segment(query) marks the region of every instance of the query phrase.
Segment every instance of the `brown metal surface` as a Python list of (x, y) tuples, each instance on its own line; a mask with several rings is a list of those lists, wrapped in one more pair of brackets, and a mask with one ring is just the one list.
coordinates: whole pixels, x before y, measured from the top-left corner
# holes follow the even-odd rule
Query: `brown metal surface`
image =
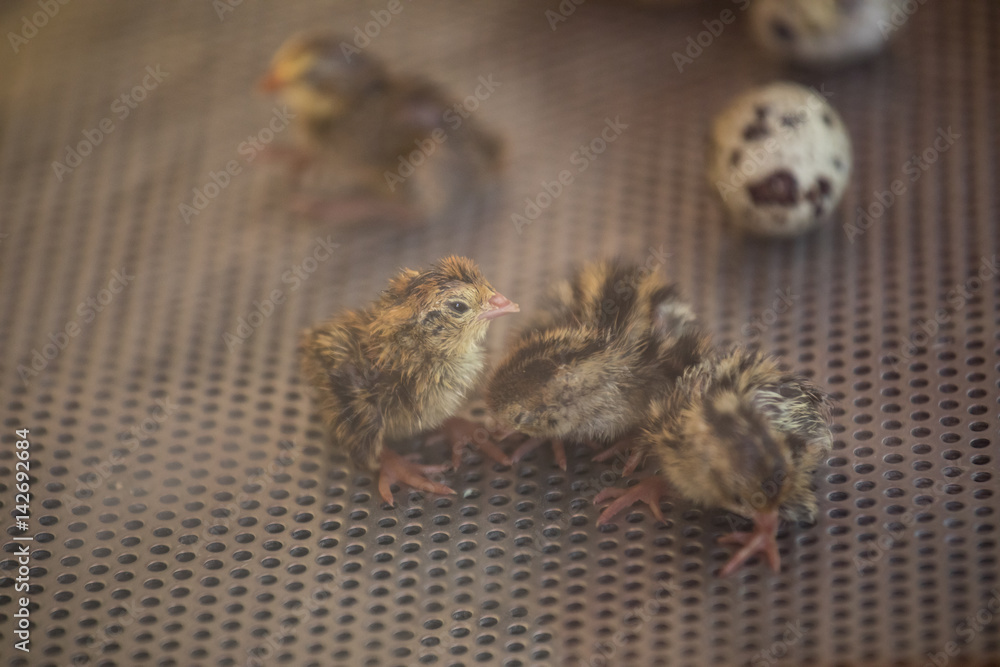
[[(279, 169), (248, 160), (240, 144), (267, 126), (275, 105), (251, 90), (274, 50), (293, 31), (318, 25), (361, 30), (386, 3), (52, 3), (58, 10), (28, 39), (0, 44), (0, 411), (0, 497), (6, 533), (0, 564), (0, 655), (6, 665), (707, 665), (997, 664), (997, 436), (1000, 194), (1000, 7), (990, 0), (918, 2), (882, 58), (829, 74), (791, 71), (759, 59), (737, 3), (704, 3), (665, 14), (588, 1), (552, 27), (546, 13), (559, 3), (407, 3), (367, 46), (399, 71), (424, 72), (465, 98), (489, 75), (500, 85), (473, 112), (508, 141), (508, 182), (502, 202), (476, 219), (471, 211), (429, 231), (345, 230), (297, 218), (288, 211), (289, 185)], [(600, 531), (589, 499), (603, 484), (622, 484), (611, 467), (590, 463), (587, 450), (572, 450), (566, 474), (543, 452), (509, 470), (472, 457), (446, 480), (459, 494), (445, 499), (400, 493), (396, 510), (381, 507), (370, 475), (354, 473), (328, 445), (297, 371), (297, 331), (340, 308), (369, 300), (399, 266), (420, 266), (452, 251), (477, 258), (492, 283), (530, 312), (545, 286), (579, 261), (617, 253), (664, 266), (720, 340), (757, 343), (837, 394), (836, 447), (816, 476), (822, 511), (817, 525), (783, 528), (781, 575), (756, 564), (725, 580), (715, 575), (728, 553), (713, 542), (731, 526), (725, 515), (675, 503), (660, 526), (643, 509)], [(788, 77), (827, 92), (853, 135), (855, 171), (839, 216), (829, 227), (789, 243), (745, 239), (732, 234), (703, 176), (708, 119), (746, 86)], [(31, 429), (31, 653), (15, 650), (18, 563), (13, 539), (16, 428)], [(737, 17), (680, 73), (672, 56), (729, 7)], [(564, 169), (575, 179), (520, 233), (512, 222)], [(41, 4), (22, 1), (0, 11), (2, 33), (27, 34)], [(573, 156), (610, 121), (628, 126), (591, 162)], [(179, 208), (214, 181), (226, 181), (187, 224)], [(859, 206), (876, 214), (863, 235), (845, 234)], [(67, 172), (67, 146), (96, 144)], [(490, 332), (494, 356), (516, 320)], [(257, 307), (250, 336), (226, 340)], [(444, 460), (444, 448), (432, 446), (423, 456)], [(218, 178), (232, 161), (239, 173)]]

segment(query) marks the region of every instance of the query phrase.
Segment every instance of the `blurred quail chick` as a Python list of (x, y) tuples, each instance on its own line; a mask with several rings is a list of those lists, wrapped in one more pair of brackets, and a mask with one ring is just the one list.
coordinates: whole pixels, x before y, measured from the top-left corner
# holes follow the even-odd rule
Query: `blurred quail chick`
[(425, 80), (392, 76), (378, 59), (355, 48), (350, 37), (324, 33), (294, 35), (278, 51), (258, 87), (265, 92), (277, 93), (295, 116), (298, 150), (271, 146), (272, 154), (290, 153), (299, 173), (309, 164), (309, 175), (322, 194), (301, 195), (296, 209), (315, 217), (347, 221), (380, 219), (406, 226), (417, 226), (446, 216), (456, 208), (485, 193), (495, 182), (501, 163), (500, 141), (480, 127), (468, 113), (436, 85)]
[(475, 385), (485, 367), (484, 337), (492, 319), (519, 310), (517, 305), (492, 288), (471, 260), (449, 256), (425, 271), (405, 270), (392, 280), (376, 302), (363, 310), (347, 311), (304, 332), (301, 341), (302, 368), (306, 379), (318, 396), (320, 413), (337, 444), (343, 446), (360, 468), (380, 469), (379, 492), (386, 503), (392, 503), (391, 483), (398, 481), (432, 493), (453, 493), (452, 489), (427, 479), (428, 474), (441, 471), (448, 466), (420, 466), (408, 461), (384, 446), (437, 427), (458, 410), (467, 391)]
[(659, 459), (661, 477), (651, 477), (628, 489), (605, 489), (593, 502), (618, 497), (600, 516), (598, 523), (603, 524), (634, 502), (645, 501), (661, 521), (658, 500), (672, 490), (682, 497), (709, 508), (721, 508), (755, 521), (754, 532), (735, 532), (719, 539), (742, 546), (721, 571), (726, 577), (757, 552), (765, 554), (773, 570), (779, 571), (780, 561), (776, 538), (780, 516), (793, 521), (813, 521), (818, 505), (810, 487), (811, 475), (833, 440), (828, 423), (831, 405), (827, 394), (798, 375), (782, 371), (774, 358), (740, 348), (711, 356), (685, 373), (669, 394), (650, 403), (650, 414), (639, 441)]
[[(543, 303), (543, 314), (536, 319), (535, 326), (525, 331), (495, 371), (487, 387), (487, 404), (499, 422), (530, 437), (513, 455), (515, 462), (540, 444), (551, 440), (559, 467), (566, 469), (564, 440), (613, 443), (637, 427), (651, 398), (663, 393), (688, 365), (698, 362), (704, 350), (704, 339), (688, 306), (679, 300), (675, 289), (641, 266), (608, 260), (583, 266), (570, 280), (557, 284)], [(629, 469), (639, 462), (630, 461)]]

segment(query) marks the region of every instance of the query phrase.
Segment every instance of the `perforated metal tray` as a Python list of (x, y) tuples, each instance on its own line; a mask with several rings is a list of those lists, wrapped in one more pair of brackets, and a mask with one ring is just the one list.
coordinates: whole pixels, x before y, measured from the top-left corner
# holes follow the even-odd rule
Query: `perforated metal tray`
[[(878, 60), (840, 72), (789, 71), (759, 58), (741, 13), (682, 74), (671, 56), (733, 2), (703, 3), (666, 14), (587, 1), (552, 28), (545, 12), (559, 3), (407, 2), (367, 46), (399, 71), (425, 72), (464, 98), (489, 74), (501, 85), (473, 113), (505, 137), (509, 156), (505, 197), (492, 211), (468, 212), (425, 232), (338, 229), (292, 216), (281, 170), (247, 161), (240, 144), (266, 127), (275, 106), (251, 90), (277, 45), (296, 30), (324, 25), (361, 30), (386, 3), (259, 3), (218, 0), (212, 3), (67, 2), (24, 44), (0, 46), (0, 407), (0, 492), (6, 535), (0, 566), (0, 655), (7, 665), (552, 665), (997, 664), (997, 435), (999, 279), (976, 276), (998, 253), (1000, 7), (988, 0), (921, 2)], [(545, 451), (509, 470), (472, 455), (447, 481), (459, 494), (445, 499), (401, 492), (397, 509), (382, 507), (369, 475), (356, 473), (329, 447), (297, 371), (297, 331), (338, 309), (369, 300), (399, 266), (420, 266), (452, 251), (475, 257), (493, 283), (529, 311), (546, 285), (582, 260), (616, 253), (663, 265), (720, 340), (758, 343), (838, 396), (835, 449), (815, 476), (822, 509), (817, 525), (782, 528), (783, 571), (775, 576), (759, 562), (724, 580), (715, 574), (729, 553), (714, 542), (731, 524), (724, 514), (666, 504), (667, 526), (638, 509), (615, 527), (596, 529), (593, 491), (620, 478), (583, 451), (571, 451), (569, 472), (558, 471)], [(854, 176), (838, 218), (824, 230), (790, 242), (760, 242), (733, 235), (703, 178), (707, 121), (733, 94), (775, 78), (790, 78), (826, 91), (850, 128), (856, 155)], [(31, 653), (14, 649), (20, 597), (14, 526), (15, 429), (30, 429), (33, 480), (30, 523)], [(575, 180), (519, 234), (510, 219), (566, 168)], [(906, 188), (863, 235), (850, 241), (842, 226), (901, 178)], [(608, 118), (628, 125), (581, 173), (573, 152), (599, 135)], [(41, 4), (21, 1), (0, 10), (4, 35), (35, 19)], [(959, 135), (913, 182), (904, 170), (913, 155), (930, 157), (940, 130)], [(69, 173), (52, 167), (88, 136), (102, 139)], [(215, 196), (186, 224), (179, 205), (194, 203), (193, 188)], [(505, 317), (490, 335), (494, 356), (516, 320)], [(230, 161), (241, 169), (216, 191), (208, 187)], [(240, 318), (251, 318), (252, 335), (233, 343)], [(446, 456), (439, 446), (422, 451), (428, 462)]]

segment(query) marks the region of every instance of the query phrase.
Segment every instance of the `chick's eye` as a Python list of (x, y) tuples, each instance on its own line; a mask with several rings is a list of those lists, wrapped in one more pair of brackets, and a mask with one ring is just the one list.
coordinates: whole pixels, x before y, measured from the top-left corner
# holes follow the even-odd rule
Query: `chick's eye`
[(458, 314), (462, 314), (468, 311), (469, 307), (467, 304), (461, 301), (453, 301), (448, 304), (451, 309)]

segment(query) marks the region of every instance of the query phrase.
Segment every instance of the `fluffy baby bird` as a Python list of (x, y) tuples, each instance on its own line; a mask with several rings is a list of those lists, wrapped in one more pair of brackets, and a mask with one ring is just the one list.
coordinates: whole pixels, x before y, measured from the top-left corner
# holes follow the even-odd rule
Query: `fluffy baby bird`
[(677, 290), (648, 269), (616, 260), (587, 264), (570, 279), (557, 285), (543, 304), (544, 314), (521, 337), (495, 371), (487, 387), (487, 404), (500, 423), (531, 437), (512, 457), (516, 461), (544, 441), (552, 441), (558, 466), (566, 470), (565, 441), (613, 443), (639, 425), (650, 399), (666, 390), (685, 368), (699, 360), (705, 348), (691, 309), (678, 298)]
[(699, 331), (699, 326), (693, 310), (681, 297), (677, 286), (666, 283), (653, 269), (618, 259), (610, 259), (585, 264), (569, 279), (558, 282), (546, 296), (542, 305), (542, 312), (534, 321), (534, 330), (558, 326), (590, 325), (601, 328), (620, 331), (637, 323), (639, 336), (647, 332), (665, 337), (674, 337)]
[[(294, 35), (277, 52), (259, 87), (262, 91), (277, 94), (293, 112), (299, 149), (290, 152), (299, 173), (308, 165), (323, 194), (301, 196), (296, 208), (315, 217), (351, 220), (386, 219), (404, 226), (425, 224), (487, 189), (501, 168), (501, 144), (435, 84), (421, 79), (392, 76), (376, 57), (356, 49), (350, 37), (324, 33)], [(274, 145), (267, 150), (277, 155), (282, 150)]]
[(667, 395), (650, 403), (650, 417), (638, 441), (659, 459), (661, 477), (650, 477), (627, 490), (610, 488), (595, 497), (595, 503), (618, 497), (599, 517), (599, 526), (636, 501), (648, 503), (657, 519), (664, 520), (657, 503), (673, 489), (678, 495), (708, 508), (721, 508), (755, 521), (754, 532), (735, 532), (720, 538), (720, 542), (741, 545), (721, 572), (725, 577), (756, 553), (763, 553), (774, 571), (779, 571), (780, 561), (776, 537), (780, 517), (795, 521), (813, 521), (818, 505), (810, 487), (811, 475), (833, 440), (828, 421), (832, 404), (826, 393), (800, 376), (780, 370), (776, 359), (737, 347), (729, 352), (716, 354), (687, 370)]
[(420, 466), (405, 459), (384, 445), (436, 428), (457, 411), (467, 391), (474, 386), (485, 367), (484, 337), (492, 319), (520, 310), (517, 305), (491, 287), (472, 260), (449, 256), (425, 271), (405, 270), (392, 280), (376, 302), (362, 310), (346, 312), (304, 332), (301, 342), (302, 367), (306, 379), (318, 395), (320, 412), (336, 443), (344, 446), (357, 466), (380, 471), (379, 492), (385, 502), (392, 504), (391, 484), (398, 481), (432, 493), (454, 493), (450, 488), (427, 479), (428, 474), (441, 471), (447, 466)]

